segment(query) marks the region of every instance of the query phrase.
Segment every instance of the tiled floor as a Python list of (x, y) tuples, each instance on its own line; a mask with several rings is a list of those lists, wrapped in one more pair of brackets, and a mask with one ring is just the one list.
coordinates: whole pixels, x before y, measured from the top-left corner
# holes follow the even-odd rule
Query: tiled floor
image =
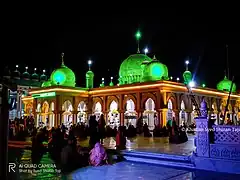
[[(194, 143), (194, 136), (191, 135), (187, 138), (189, 138), (188, 142), (180, 144), (169, 144), (168, 140), (169, 139), (164, 137), (158, 138), (152, 138), (154, 137), (147, 138), (140, 136), (130, 139), (127, 140), (126, 149), (129, 150), (144, 151), (158, 153), (176, 154), (181, 155), (189, 155), (195, 150)], [(106, 138), (104, 141), (104, 145), (105, 147), (110, 149), (114, 149), (116, 144), (115, 139), (116, 138)], [(88, 146), (88, 143), (89, 139), (83, 141), (79, 141), (79, 144), (83, 146)]]
[(236, 175), (232, 175), (212, 172), (200, 171), (193, 171), (176, 169), (150, 165), (144, 164), (126, 162), (117, 163), (117, 164), (98, 167), (88, 167), (80, 169), (72, 173), (67, 179), (80, 180), (136, 180), (180, 180), (215, 180), (213, 179), (220, 180), (236, 180), (240, 179), (240, 176)]

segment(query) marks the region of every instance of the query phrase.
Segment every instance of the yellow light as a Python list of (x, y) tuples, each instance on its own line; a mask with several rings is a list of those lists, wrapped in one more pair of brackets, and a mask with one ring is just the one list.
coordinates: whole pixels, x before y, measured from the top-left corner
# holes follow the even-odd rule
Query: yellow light
[(67, 92), (72, 93), (70, 92), (75, 93), (85, 93), (88, 91), (82, 90), (71, 89), (57, 88), (50, 88), (52, 89), (37, 90), (33, 90), (28, 93), (33, 94), (43, 93), (55, 91), (58, 92)]
[(33, 100), (35, 98), (31, 97), (27, 96), (29, 97), (25, 97), (21, 99), (24, 101)]
[[(139, 90), (143, 89), (154, 88), (166, 87), (183, 90), (185, 92), (187, 92), (187, 90), (186, 86), (181, 83), (172, 82), (166, 81), (162, 81), (152, 84), (132, 85), (127, 87), (115, 86), (111, 88), (106, 88), (102, 89), (97, 88), (90, 91), (83, 90), (58, 88), (52, 88), (40, 90), (33, 90), (29, 92), (32, 96), (32, 94), (40, 93), (53, 92), (53, 91), (60, 92), (79, 93), (90, 94), (107, 93), (123, 91)], [(192, 88), (193, 93), (203, 93), (211, 95), (226, 96), (228, 96), (228, 93), (221, 92), (214, 90), (198, 88)], [(240, 95), (234, 95), (234, 94), (230, 96), (236, 98), (240, 98)], [(168, 91), (164, 89), (160, 91), (163, 92)]]
[[(174, 83), (170, 84), (169, 82), (160, 82), (160, 83), (144, 85), (140, 85), (127, 87), (120, 87), (108, 89), (95, 90), (88, 92), (91, 94), (103, 93), (112, 92), (121, 91), (134, 90), (143, 89), (161, 87), (168, 87), (181, 89), (185, 91), (187, 91), (187, 88), (184, 86), (178, 83)], [(213, 90), (209, 90), (196, 88), (192, 88), (192, 91), (196, 93), (204, 93), (214, 95), (224, 96), (228, 96), (228, 93), (218, 92)], [(233, 97), (240, 98), (240, 95), (231, 95), (231, 97)]]

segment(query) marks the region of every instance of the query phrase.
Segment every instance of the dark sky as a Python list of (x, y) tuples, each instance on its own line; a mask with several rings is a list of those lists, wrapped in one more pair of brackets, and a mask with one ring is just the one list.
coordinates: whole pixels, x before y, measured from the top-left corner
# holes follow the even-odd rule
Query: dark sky
[[(29, 66), (30, 69), (35, 67), (39, 69), (45, 68), (48, 73), (61, 64), (60, 56), (61, 52), (65, 52), (65, 64), (76, 73), (77, 83), (80, 87), (85, 85), (85, 74), (87, 70), (87, 61), (90, 57), (93, 61), (93, 70), (95, 74), (95, 86), (98, 86), (102, 77), (109, 80), (112, 75), (116, 81), (118, 76), (118, 72), (121, 62), (131, 54), (136, 53), (137, 47), (134, 35), (137, 29), (141, 30), (143, 36), (140, 43), (142, 51), (146, 45), (149, 47), (149, 56), (151, 57), (155, 54), (158, 59), (169, 67), (169, 76), (182, 78), (182, 74), (185, 69), (184, 62), (190, 56), (190, 70), (196, 71), (196, 77), (199, 83), (205, 83), (210, 87), (215, 87), (217, 82), (223, 78), (226, 67), (226, 43), (229, 47), (230, 76), (234, 75), (237, 85), (240, 81), (240, 77), (238, 67), (240, 56), (240, 44), (239, 21), (235, 21), (234, 16), (223, 16), (223, 14), (211, 16), (188, 13), (179, 13), (173, 10), (169, 12), (166, 10), (152, 15), (142, 15), (134, 16), (130, 15), (88, 16), (79, 16), (77, 21), (64, 21), (57, 23), (57, 21), (48, 21), (39, 17), (33, 20), (29, 19), (15, 19), (9, 27), (11, 31), (7, 37), (8, 42), (7, 46), (9, 50), (8, 59), (5, 63), (14, 68), (15, 64), (19, 64), (23, 71), (25, 66)], [(200, 55), (202, 61), (198, 61)]]

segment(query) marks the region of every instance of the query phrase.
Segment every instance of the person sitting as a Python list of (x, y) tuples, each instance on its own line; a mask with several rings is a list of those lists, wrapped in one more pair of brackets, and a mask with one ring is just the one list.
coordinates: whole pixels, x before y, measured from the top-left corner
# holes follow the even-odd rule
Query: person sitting
[(93, 166), (100, 166), (106, 164), (108, 164), (107, 159), (107, 154), (104, 148), (100, 143), (101, 142), (97, 142), (92, 150), (91, 150), (89, 154), (90, 154), (89, 160), (89, 164)]
[(76, 143), (75, 139), (74, 139), (71, 137), (69, 137), (67, 146), (66, 146), (62, 149), (61, 156), (61, 163), (63, 171), (64, 172), (69, 172), (76, 168), (76, 164), (77, 164), (76, 158), (78, 154), (77, 150), (76, 149)]

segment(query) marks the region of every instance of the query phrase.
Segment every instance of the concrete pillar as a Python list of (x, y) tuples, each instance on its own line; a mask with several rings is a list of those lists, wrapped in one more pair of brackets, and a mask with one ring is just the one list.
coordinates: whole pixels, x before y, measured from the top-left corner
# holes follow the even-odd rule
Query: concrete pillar
[(160, 109), (160, 116), (162, 128), (164, 126), (166, 126), (167, 122), (167, 115), (168, 109), (166, 108), (162, 109)]

